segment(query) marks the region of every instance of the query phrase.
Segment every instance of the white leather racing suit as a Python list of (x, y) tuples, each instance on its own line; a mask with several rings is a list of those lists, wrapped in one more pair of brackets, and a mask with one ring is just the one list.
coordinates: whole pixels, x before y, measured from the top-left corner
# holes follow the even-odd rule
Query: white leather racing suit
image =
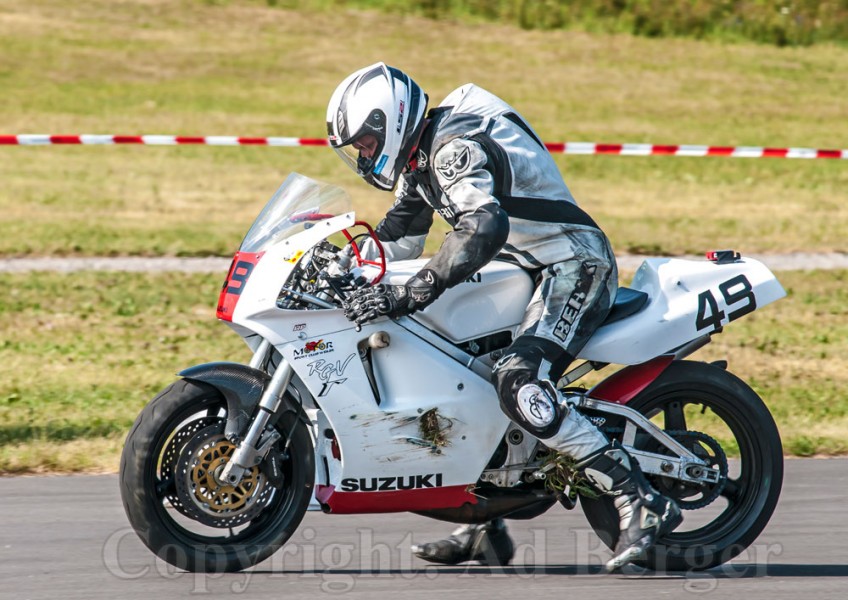
[[(439, 250), (424, 268), (436, 276), (436, 295), (462, 282), (494, 258), (519, 264), (536, 278), (537, 288), (515, 340), (495, 369), (495, 381), (504, 412), (542, 440), (554, 436), (563, 419), (536, 427), (516, 408), (515, 389), (529, 379), (557, 379), (607, 315), (617, 290), (617, 269), (609, 241), (592, 219), (577, 206), (553, 159), (534, 131), (513, 108), (492, 94), (470, 83), (457, 89), (427, 115), (429, 120), (419, 143), (416, 168), (402, 175), (394, 204), (376, 230), (390, 261), (419, 257), (435, 211), (454, 227)], [(583, 448), (577, 435), (568, 451), (578, 459), (600, 446), (600, 438), (591, 434)]]

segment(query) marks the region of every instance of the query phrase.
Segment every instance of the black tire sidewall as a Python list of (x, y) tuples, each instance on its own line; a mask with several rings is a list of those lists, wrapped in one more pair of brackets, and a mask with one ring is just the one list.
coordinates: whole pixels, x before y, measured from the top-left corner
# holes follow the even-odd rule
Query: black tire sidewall
[[(778, 430), (772, 417), (762, 400), (746, 383), (724, 369), (706, 363), (690, 361), (675, 361), (654, 382), (627, 405), (643, 414), (663, 404), (676, 395), (685, 400), (688, 394), (705, 394), (710, 396), (715, 409), (731, 416), (743, 429), (751, 451), (744, 459), (743, 467), (752, 470), (750, 477), (755, 486), (744, 509), (744, 516), (730, 531), (708, 544), (690, 544), (684, 547), (659, 543), (637, 564), (659, 571), (687, 571), (708, 569), (728, 561), (739, 554), (757, 538), (768, 523), (774, 511), (782, 488), (783, 472), (783, 453)], [(582, 502), (587, 518), (603, 541), (611, 548), (617, 540), (618, 516), (609, 498)]]
[(288, 451), (293, 460), (292, 480), (285, 483), (293, 489), (291, 497), (277, 514), (259, 516), (268, 521), (267, 526), (238, 545), (200, 543), (179, 531), (164, 513), (162, 502), (155, 489), (157, 463), (166, 438), (180, 422), (180, 416), (225, 403), (219, 392), (211, 386), (195, 381), (179, 380), (168, 387), (149, 403), (139, 415), (128, 436), (121, 456), (120, 487), (125, 510), (131, 524), (143, 543), (161, 559), (179, 568), (194, 572), (233, 572), (252, 566), (267, 558), (282, 546), (294, 532), (304, 516), (311, 499), (314, 480), (314, 453), (310, 433), (301, 418), (299, 407), (286, 406), (275, 427), (285, 435), (292, 434)]

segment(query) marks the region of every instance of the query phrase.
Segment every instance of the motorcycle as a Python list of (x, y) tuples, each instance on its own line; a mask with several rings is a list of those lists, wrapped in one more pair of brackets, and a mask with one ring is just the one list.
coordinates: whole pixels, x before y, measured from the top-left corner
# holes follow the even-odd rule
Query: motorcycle
[[(515, 265), (495, 260), (421, 312), (394, 320), (382, 318), (359, 327), (343, 317), (343, 299), (356, 286), (403, 282), (422, 268), (423, 260), (388, 262), (372, 227), (356, 220), (347, 195), (340, 189), (293, 173), (278, 189), (249, 230), (233, 260), (219, 297), (217, 316), (243, 338), (253, 353), (249, 364), (219, 362), (190, 367), (143, 409), (128, 435), (120, 463), (120, 487), (128, 519), (146, 546), (166, 562), (190, 571), (237, 571), (255, 565), (283, 546), (298, 527), (313, 496), (329, 515), (407, 511), (454, 523), (482, 523), (495, 518), (532, 519), (558, 504), (572, 510), (579, 504), (597, 535), (612, 549), (620, 528), (611, 497), (595, 494), (576, 476), (573, 461), (548, 449), (504, 416), (490, 380), (492, 367), (511, 342), (535, 287), (530, 275)], [(707, 569), (729, 560), (749, 546), (766, 526), (779, 498), (783, 473), (782, 447), (776, 424), (760, 397), (720, 361), (710, 363), (686, 359), (731, 322), (785, 296), (783, 288), (763, 263), (722, 250), (701, 261), (650, 257), (641, 264), (629, 288), (620, 288), (610, 315), (579, 354), (580, 361), (557, 382), (574, 406), (631, 453), (656, 489), (675, 500), (687, 516), (682, 526), (662, 539), (638, 564), (657, 570)], [(587, 389), (572, 386), (577, 380), (612, 365), (619, 368)], [(357, 246), (369, 237), (381, 256), (366, 261)]]

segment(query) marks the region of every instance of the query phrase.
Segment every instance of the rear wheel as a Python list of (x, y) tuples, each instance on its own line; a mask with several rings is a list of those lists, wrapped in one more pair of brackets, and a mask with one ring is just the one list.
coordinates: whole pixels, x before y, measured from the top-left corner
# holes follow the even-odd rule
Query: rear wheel
[(215, 572), (238, 571), (262, 561), (282, 546), (294, 532), (302, 519), (311, 498), (314, 476), (314, 456), (310, 434), (294, 406), (282, 414), (275, 425), (282, 437), (274, 446), (264, 464), (248, 470), (240, 484), (234, 487), (220, 482), (218, 476), (236, 448), (224, 437), (227, 403), (215, 388), (198, 382), (182, 380), (171, 385), (148, 404), (138, 417), (126, 441), (121, 460), (120, 478), (122, 498), (130, 523), (148, 548), (168, 563), (190, 571)]
[[(639, 564), (657, 570), (702, 570), (722, 564), (739, 554), (753, 542), (766, 526), (776, 506), (781, 489), (783, 476), (782, 446), (776, 425), (763, 401), (747, 384), (723, 369), (706, 363), (677, 360), (650, 386), (627, 405), (642, 413), (723, 474), (722, 480), (717, 485), (701, 488), (660, 476), (647, 476), (654, 487), (680, 504), (684, 514), (684, 522), (677, 530), (662, 538)], [(618, 516), (609, 497), (596, 499), (580, 498), (584, 511), (594, 530), (609, 547), (614, 547), (618, 537)], [(656, 453), (659, 449), (652, 437), (637, 436), (636, 447)], [(611, 421), (604, 426), (614, 438), (624, 423)]]

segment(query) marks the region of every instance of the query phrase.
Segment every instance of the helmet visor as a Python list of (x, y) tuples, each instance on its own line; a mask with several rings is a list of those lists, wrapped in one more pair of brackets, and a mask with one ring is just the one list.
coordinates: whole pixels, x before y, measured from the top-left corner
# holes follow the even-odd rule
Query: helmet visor
[(333, 146), (333, 148), (340, 157), (356, 172), (363, 177), (370, 175), (375, 171), (375, 165), (383, 166), (386, 161), (381, 159), (380, 155), (383, 143), (375, 136), (367, 133), (359, 136), (350, 142), (342, 146)]
[(367, 166), (364, 159), (360, 165), (360, 153), (352, 145), (348, 144), (348, 145), (333, 148), (335, 151), (347, 165), (361, 176), (362, 174), (361, 169)]

